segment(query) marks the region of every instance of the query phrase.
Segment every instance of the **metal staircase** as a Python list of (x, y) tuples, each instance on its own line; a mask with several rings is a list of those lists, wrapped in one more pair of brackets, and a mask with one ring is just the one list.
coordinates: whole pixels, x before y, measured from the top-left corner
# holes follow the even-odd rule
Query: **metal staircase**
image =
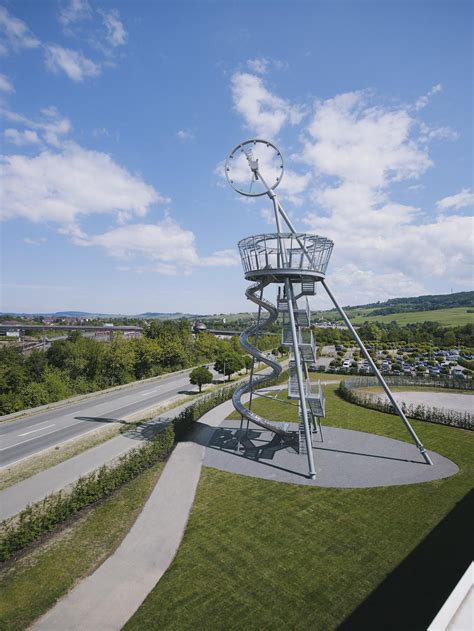
[[(307, 297), (310, 293), (315, 291), (315, 285), (310, 283), (302, 283), (300, 293), (293, 297), (292, 303), (296, 329), (296, 339), (300, 354), (304, 378), (303, 384), (303, 393), (300, 392), (297, 373), (297, 368), (294, 356), (289, 360), (288, 396), (289, 400), (301, 400), (301, 396), (305, 400), (311, 423), (311, 432), (312, 438), (320, 429), (320, 419), (325, 416), (325, 403), (323, 391), (320, 382), (312, 383), (309, 377), (309, 366), (316, 361), (316, 347), (313, 332), (310, 328), (311, 324), (309, 304)], [(293, 339), (289, 317), (288, 301), (284, 291), (280, 290), (278, 295), (277, 304), (279, 313), (282, 317), (282, 345), (293, 347)], [(305, 427), (300, 404), (299, 411), (298, 444), (300, 454), (307, 454), (308, 449), (306, 440)], [(304, 304), (301, 309), (298, 302), (303, 297)]]

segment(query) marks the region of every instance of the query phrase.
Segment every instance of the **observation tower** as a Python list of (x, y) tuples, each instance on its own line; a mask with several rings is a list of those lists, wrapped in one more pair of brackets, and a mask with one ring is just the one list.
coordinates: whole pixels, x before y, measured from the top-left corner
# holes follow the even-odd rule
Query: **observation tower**
[[(316, 435), (322, 441), (321, 420), (325, 415), (325, 401), (321, 384), (309, 381), (309, 367), (316, 362), (316, 344), (311, 324), (311, 313), (307, 297), (315, 295), (318, 284), (324, 288), (385, 391), (392, 405), (407, 429), (427, 464), (432, 464), (430, 457), (396, 400), (357, 333), (326, 283), (325, 276), (334, 243), (324, 236), (297, 232), (274, 191), (283, 178), (284, 167), (282, 154), (273, 143), (260, 139), (251, 139), (238, 144), (227, 157), (225, 167), (227, 180), (235, 191), (247, 197), (268, 197), (272, 203), (276, 232), (248, 236), (238, 243), (245, 279), (253, 282), (246, 291), (246, 297), (259, 306), (257, 320), (240, 335), (240, 344), (253, 358), (249, 381), (237, 389), (233, 396), (233, 405), (242, 418), (275, 433), (295, 447), (308, 461), (308, 476), (313, 480), (316, 476), (312, 441)], [(257, 348), (257, 340), (263, 329), (272, 325), (280, 316), (282, 324), (282, 344), (288, 347), (290, 352), (288, 390), (288, 399), (295, 401), (299, 408), (299, 424), (297, 433), (286, 423), (279, 423), (258, 415), (251, 409), (253, 396), (269, 396), (262, 391), (263, 385), (281, 374), (282, 366), (272, 357)], [(271, 370), (263, 374), (254, 374), (255, 360), (264, 362)], [(276, 297), (276, 304), (269, 301), (263, 294), (272, 290)], [(250, 393), (249, 403), (243, 403), (243, 397)], [(268, 316), (262, 319), (262, 308), (268, 312)]]

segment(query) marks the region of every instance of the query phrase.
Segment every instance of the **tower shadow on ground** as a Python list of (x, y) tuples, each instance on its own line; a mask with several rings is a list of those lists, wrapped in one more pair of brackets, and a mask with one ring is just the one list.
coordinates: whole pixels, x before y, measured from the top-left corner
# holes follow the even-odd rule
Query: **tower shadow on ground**
[(354, 631), (374, 629), (395, 630), (426, 630), (466, 570), (472, 559), (472, 526), (474, 514), (474, 491), (470, 491), (426, 537), (346, 619), (339, 627), (339, 631)]
[(253, 460), (272, 460), (277, 452), (283, 449), (297, 449), (297, 437), (281, 436), (275, 433), (271, 440), (261, 438), (264, 432), (252, 429), (244, 430), (220, 427), (214, 433), (208, 445), (211, 448), (223, 450), (230, 452), (235, 452), (236, 455)]

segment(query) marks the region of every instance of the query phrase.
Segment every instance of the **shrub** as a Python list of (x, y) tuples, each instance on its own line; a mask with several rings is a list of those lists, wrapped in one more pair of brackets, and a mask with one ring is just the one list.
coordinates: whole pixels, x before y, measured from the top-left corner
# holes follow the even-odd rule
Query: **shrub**
[[(76, 513), (107, 497), (125, 483), (132, 479), (156, 463), (165, 459), (171, 451), (175, 440), (181, 440), (192, 425), (208, 411), (229, 399), (241, 383), (228, 386), (200, 399), (177, 415), (164, 429), (138, 447), (131, 450), (119, 458), (116, 464), (103, 466), (78, 480), (69, 492), (60, 491), (47, 497), (43, 501), (28, 506), (18, 515), (0, 523), (0, 561), (4, 561), (54, 528)], [(274, 385), (287, 379), (289, 373), (285, 370), (278, 378), (267, 380), (264, 385)]]
[[(443, 408), (439, 408), (428, 406), (421, 404), (413, 404), (407, 405), (403, 402), (400, 407), (407, 416), (414, 419), (430, 422), (448, 425), (470, 430), (474, 430), (474, 417), (471, 413)], [(384, 400), (379, 397), (375, 398), (365, 393), (358, 392), (357, 389), (366, 385), (362, 379), (359, 383), (342, 381), (339, 385), (337, 392), (342, 398), (351, 403), (375, 410), (397, 415), (396, 411), (390, 402)]]
[(44, 534), (51, 531), (59, 524), (77, 512), (108, 496), (124, 484), (157, 462), (165, 459), (171, 450), (174, 442), (173, 425), (169, 424), (162, 431), (142, 445), (121, 456), (117, 463), (109, 466), (105, 465), (78, 480), (68, 494), (63, 491), (52, 494), (40, 502), (26, 507), (18, 516), (6, 520), (0, 524), (0, 561), (7, 560), (15, 553), (34, 541)]

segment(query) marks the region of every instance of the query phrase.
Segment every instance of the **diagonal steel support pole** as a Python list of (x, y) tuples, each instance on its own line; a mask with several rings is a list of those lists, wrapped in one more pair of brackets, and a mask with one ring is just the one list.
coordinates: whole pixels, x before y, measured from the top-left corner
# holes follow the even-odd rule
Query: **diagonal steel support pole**
[(295, 319), (293, 309), (293, 289), (289, 280), (285, 278), (285, 286), (288, 303), (288, 311), (292, 333), (293, 343), (293, 348), (300, 400), (301, 411), (303, 419), (305, 438), (307, 448), (307, 452), (309, 472), (309, 479), (316, 479), (316, 474), (313, 455), (311, 435), (306, 404), (306, 395), (304, 387), (303, 376), (301, 366), (301, 361)]
[(327, 286), (325, 280), (321, 280), (321, 283), (325, 289), (329, 297), (338, 311), (362, 352), (369, 363), (383, 388), (392, 405), (413, 439), (420, 452), (428, 465), (434, 465), (427, 451), (418, 437), (397, 401), (395, 399), (389, 387), (366, 348), (341, 306), (337, 302), (334, 296)]

